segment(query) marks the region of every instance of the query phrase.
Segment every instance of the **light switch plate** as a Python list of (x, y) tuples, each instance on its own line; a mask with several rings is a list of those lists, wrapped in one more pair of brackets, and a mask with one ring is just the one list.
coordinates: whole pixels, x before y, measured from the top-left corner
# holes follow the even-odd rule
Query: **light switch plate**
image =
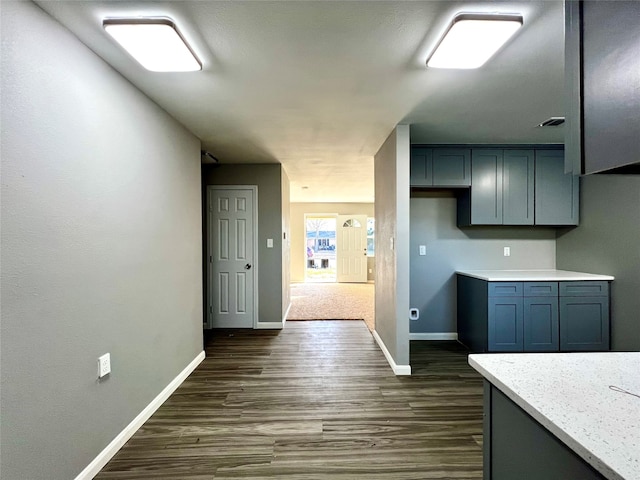
[(268, 240), (267, 238), (267, 248), (273, 248), (273, 239), (269, 238)]
[(419, 255), (421, 256), (425, 256), (426, 254), (426, 245), (420, 245), (419, 248)]

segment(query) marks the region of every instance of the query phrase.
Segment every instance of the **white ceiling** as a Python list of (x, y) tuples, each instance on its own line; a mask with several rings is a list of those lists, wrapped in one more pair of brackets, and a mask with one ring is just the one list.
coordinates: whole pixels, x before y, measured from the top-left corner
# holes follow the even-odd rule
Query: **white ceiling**
[[(373, 202), (373, 156), (397, 123), (411, 124), (411, 143), (563, 143), (563, 127), (542, 129), (535, 126), (550, 116), (563, 116), (563, 9), (561, 1), (477, 2), (443, 1), (254, 1), (40, 1), (39, 5), (75, 33), (77, 37), (202, 140), (203, 147), (225, 163), (282, 163), (289, 177), (293, 202)], [(192, 73), (154, 73), (145, 71), (102, 31), (102, 18), (139, 15), (172, 17), (202, 61), (204, 71)], [(454, 15), (459, 12), (487, 12), (522, 13), (525, 25), (497, 55), (479, 70), (427, 70), (425, 60)]]

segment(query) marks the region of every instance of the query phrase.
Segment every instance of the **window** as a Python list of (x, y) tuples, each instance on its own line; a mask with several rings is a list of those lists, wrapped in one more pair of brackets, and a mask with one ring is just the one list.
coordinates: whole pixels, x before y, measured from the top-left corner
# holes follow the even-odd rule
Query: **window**
[(375, 219), (372, 217), (367, 217), (367, 256), (374, 257), (374, 248), (375, 226)]
[(360, 228), (361, 226), (360, 222), (356, 219), (350, 219), (346, 221), (345, 221), (343, 225), (344, 228), (349, 228), (351, 227), (356, 228)]

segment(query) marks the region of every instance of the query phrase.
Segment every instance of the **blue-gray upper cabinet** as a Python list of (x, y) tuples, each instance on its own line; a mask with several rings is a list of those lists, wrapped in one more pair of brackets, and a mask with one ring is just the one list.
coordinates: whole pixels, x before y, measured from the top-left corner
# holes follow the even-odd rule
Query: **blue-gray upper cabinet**
[(433, 150), (433, 185), (435, 186), (469, 187), (471, 183), (471, 149), (462, 149), (438, 148)]
[(503, 177), (502, 173), (503, 165), (503, 150), (497, 149), (473, 149), (472, 154), (472, 188), (470, 192), (470, 224), (499, 225), (503, 223)]
[(613, 2), (599, 1), (566, 1), (565, 6), (565, 142), (567, 154), (565, 170), (577, 174), (587, 174), (606, 171), (612, 173), (640, 173), (640, 141), (638, 135), (640, 121), (640, 57), (638, 53), (638, 27), (640, 19), (640, 1)]
[(411, 148), (410, 169), (410, 186), (433, 186), (433, 152), (431, 148)]
[(535, 159), (533, 150), (507, 149), (504, 153), (503, 176), (503, 225), (534, 225), (534, 171)]
[(535, 155), (535, 225), (577, 225), (579, 218), (579, 177), (564, 173), (564, 153), (560, 150), (536, 150)]
[(471, 150), (462, 148), (430, 148), (416, 147), (411, 149), (410, 185), (420, 187), (468, 187), (471, 183)]
[(471, 190), (462, 194), (458, 201), (458, 226), (481, 225), (534, 225), (534, 164), (535, 160), (534, 151), (530, 149), (494, 149), (481, 148), (472, 150)]

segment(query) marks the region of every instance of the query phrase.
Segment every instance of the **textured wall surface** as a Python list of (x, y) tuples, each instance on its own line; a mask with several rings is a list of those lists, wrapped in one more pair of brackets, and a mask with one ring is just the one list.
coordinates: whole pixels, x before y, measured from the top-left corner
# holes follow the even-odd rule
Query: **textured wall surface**
[(611, 337), (612, 349), (640, 351), (640, 176), (602, 175), (593, 175), (581, 178), (581, 213), (580, 224), (577, 228), (559, 232), (557, 243), (557, 266), (562, 269), (614, 275), (611, 291)]
[(408, 317), (409, 299), (409, 126), (399, 125), (390, 135), (375, 156), (375, 204), (376, 236), (375, 240), (376, 260), (375, 304), (375, 327), (397, 365), (409, 365)]
[[(2, 479), (73, 479), (202, 351), (200, 142), (45, 13), (30, 2), (2, 2), (1, 117), (2, 124), (1, 273), (2, 317), (1, 322), (1, 409)], [(99, 381), (97, 377), (97, 357), (107, 352), (111, 354), (112, 374)]]
[[(283, 281), (283, 216), (282, 177), (284, 173), (280, 164), (268, 164), (252, 165), (246, 164), (228, 165), (224, 164), (217, 166), (208, 166), (204, 168), (204, 180), (207, 185), (256, 185), (258, 189), (258, 246), (259, 322), (281, 322), (283, 315), (283, 293), (282, 289)], [(267, 239), (273, 239), (273, 248), (267, 248)]]
[[(528, 227), (472, 227), (460, 229), (456, 226), (456, 199), (451, 196), (434, 196), (423, 198), (411, 198), (411, 307), (420, 308), (420, 320), (410, 322), (411, 333), (445, 333), (456, 332), (456, 270), (491, 269), (555, 269), (556, 231), (550, 228)], [(511, 247), (511, 256), (505, 258), (502, 251), (505, 246)], [(426, 255), (419, 256), (419, 245), (426, 246)]]

